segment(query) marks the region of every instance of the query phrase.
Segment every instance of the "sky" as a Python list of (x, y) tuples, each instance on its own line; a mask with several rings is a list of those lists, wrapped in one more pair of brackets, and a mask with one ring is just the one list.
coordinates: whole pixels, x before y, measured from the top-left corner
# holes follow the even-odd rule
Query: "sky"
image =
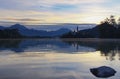
[(118, 18), (120, 14), (120, 0), (0, 0), (0, 25), (8, 24), (12, 24), (19, 23), (29, 25), (35, 25), (51, 23), (86, 23), (96, 23), (96, 24), (105, 19), (105, 18), (110, 16), (111, 15), (115, 15), (117, 19)]

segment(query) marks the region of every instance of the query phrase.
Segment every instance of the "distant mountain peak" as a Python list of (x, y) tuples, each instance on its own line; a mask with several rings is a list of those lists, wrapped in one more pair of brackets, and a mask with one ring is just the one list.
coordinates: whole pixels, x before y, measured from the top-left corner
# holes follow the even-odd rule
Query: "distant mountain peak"
[(21, 24), (14, 24), (14, 26), (21, 26)]
[(15, 24), (10, 27), (8, 28), (12, 29), (16, 29), (23, 30), (28, 29), (23, 25), (19, 24)]

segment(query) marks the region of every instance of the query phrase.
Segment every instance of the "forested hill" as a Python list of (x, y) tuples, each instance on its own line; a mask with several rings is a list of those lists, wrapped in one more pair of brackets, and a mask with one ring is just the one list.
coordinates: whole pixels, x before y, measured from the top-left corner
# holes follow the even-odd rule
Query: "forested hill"
[(114, 17), (113, 19), (113, 15), (109, 20), (108, 17), (105, 21), (95, 27), (91, 28), (92, 29), (88, 29), (82, 30), (72, 31), (63, 35), (61, 38), (120, 38), (120, 22), (117, 23), (119, 24), (116, 23)]
[(103, 23), (103, 24), (98, 25), (95, 27), (91, 29), (79, 30), (81, 31), (75, 32), (70, 32), (66, 34), (63, 35), (62, 38), (120, 38), (120, 27), (117, 28), (112, 25), (107, 23)]

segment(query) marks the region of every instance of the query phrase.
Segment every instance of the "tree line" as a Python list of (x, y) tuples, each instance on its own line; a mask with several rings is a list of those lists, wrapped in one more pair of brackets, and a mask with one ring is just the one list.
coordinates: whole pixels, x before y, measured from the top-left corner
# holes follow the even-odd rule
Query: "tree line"
[(5, 30), (0, 30), (0, 38), (22, 38), (23, 36), (19, 33), (18, 29), (3, 29)]
[(116, 21), (115, 17), (112, 15), (108, 18), (107, 18), (98, 25), (94, 27), (91, 29), (80, 30), (76, 32), (74, 31), (72, 31), (61, 36), (61, 38), (120, 38), (120, 18)]

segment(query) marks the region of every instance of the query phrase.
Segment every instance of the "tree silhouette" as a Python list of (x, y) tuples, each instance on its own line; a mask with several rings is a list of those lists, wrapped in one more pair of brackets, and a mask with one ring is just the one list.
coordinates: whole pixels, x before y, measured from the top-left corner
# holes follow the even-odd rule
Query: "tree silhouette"
[(118, 26), (120, 26), (120, 18), (119, 16), (118, 22)]
[(19, 32), (17, 29), (3, 29), (5, 30), (0, 30), (0, 38), (22, 38), (23, 37)]

